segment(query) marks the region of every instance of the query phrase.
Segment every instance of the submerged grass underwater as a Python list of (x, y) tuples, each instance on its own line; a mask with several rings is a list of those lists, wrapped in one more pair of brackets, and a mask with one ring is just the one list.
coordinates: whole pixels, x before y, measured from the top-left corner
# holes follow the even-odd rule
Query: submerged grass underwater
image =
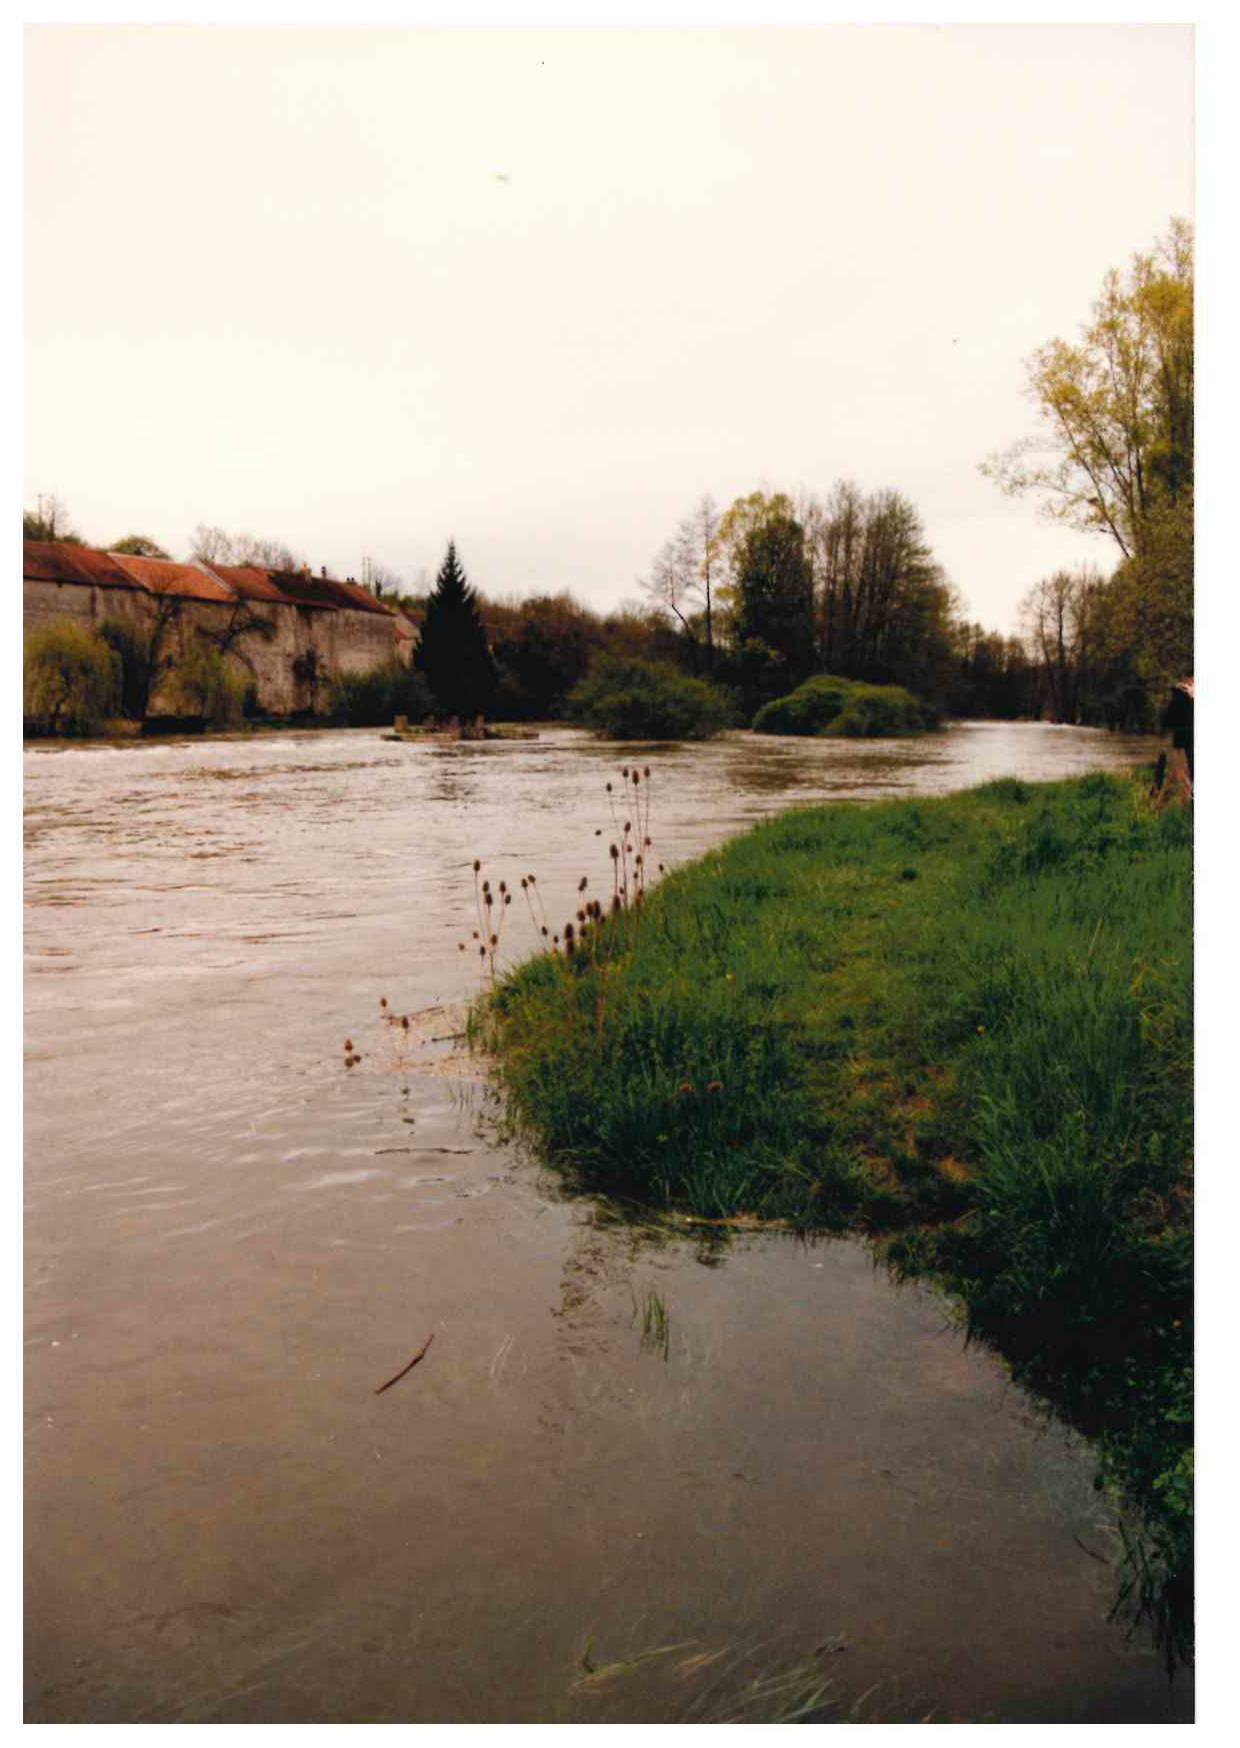
[(1192, 858), (1190, 814), (1151, 808), (1141, 783), (1099, 775), (1045, 786), (1003, 780), (947, 799), (794, 811), (754, 830), (669, 878), (640, 904), (597, 921), (571, 954), (542, 954), (503, 979), (483, 1014), (511, 1115), (552, 1163), (613, 1196), (708, 1217), (779, 1217), (802, 1229), (862, 1228), (898, 1271), (932, 1274), (964, 1303), (971, 1333), (993, 1342), (1020, 1376), (1096, 1440), (1103, 1476), (1125, 1502), (1130, 1554), (1122, 1606), (1149, 1619), (1170, 1662), (1190, 1655), (1192, 1576)]

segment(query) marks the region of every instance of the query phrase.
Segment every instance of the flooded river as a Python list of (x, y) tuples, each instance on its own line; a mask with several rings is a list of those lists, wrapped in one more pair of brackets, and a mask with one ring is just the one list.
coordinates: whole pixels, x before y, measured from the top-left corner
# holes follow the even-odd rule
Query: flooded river
[[(489, 1097), (461, 1056), (452, 1006), (474, 993), (472, 859), (481, 856), (494, 880), (534, 872), (556, 926), (571, 913), (579, 874), (605, 877), (606, 784), (627, 754), (558, 728), (532, 743), (444, 746), (385, 742), (374, 730), (26, 751), (27, 1718), (33, 1721), (760, 1721), (798, 1713), (873, 1721), (1157, 1721), (1185, 1714), (1147, 1646), (1107, 1622), (1118, 1554), (1086, 1449), (1037, 1415), (988, 1354), (965, 1349), (941, 1302), (922, 1288), (894, 1288), (853, 1241), (808, 1245), (774, 1232), (710, 1246), (613, 1223), (500, 1139)], [(944, 792), (1003, 773), (1049, 778), (1151, 758), (1151, 743), (1063, 728), (983, 724), (908, 743), (727, 741), (649, 751), (658, 855), (675, 863), (789, 804)], [(382, 1020), (443, 1007), (405, 1034)], [(514, 906), (509, 939), (524, 951), (533, 934)], [(375, 1393), (434, 1335), (417, 1368)]]

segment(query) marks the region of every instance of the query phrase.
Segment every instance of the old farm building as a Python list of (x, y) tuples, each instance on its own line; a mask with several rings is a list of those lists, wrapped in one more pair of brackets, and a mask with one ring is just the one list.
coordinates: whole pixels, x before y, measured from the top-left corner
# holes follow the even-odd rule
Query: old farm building
[(97, 629), (110, 620), (156, 631), (167, 670), (150, 701), (151, 715), (164, 713), (170, 675), (199, 639), (228, 657), (245, 675), (255, 710), (266, 715), (322, 714), (327, 710), (331, 680), (411, 658), (413, 635), (409, 622), (356, 583), (303, 572), (277, 572), (257, 567), (182, 563), (107, 552), (61, 542), (25, 541), (24, 546), (24, 614), (26, 627), (67, 619)]

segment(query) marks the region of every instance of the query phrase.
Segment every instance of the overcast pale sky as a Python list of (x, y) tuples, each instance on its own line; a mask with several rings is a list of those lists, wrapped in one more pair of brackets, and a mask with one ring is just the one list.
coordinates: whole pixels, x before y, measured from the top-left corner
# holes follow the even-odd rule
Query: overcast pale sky
[(1021, 362), (1044, 339), (1077, 334), (1106, 270), (1148, 246), (1193, 202), (1193, 41), (1190, 27), (1106, 25), (612, 31), (33, 27), (26, 35), (26, 490), (62, 498), (79, 532), (102, 544), (139, 530), (181, 555), (199, 521), (279, 538), (337, 574), (358, 574), (364, 553), (412, 581), (454, 535), (471, 581), (497, 596), (567, 588), (596, 608), (632, 599), (658, 545), (705, 490), (723, 503), (758, 487), (824, 491), (840, 476), (907, 493), (971, 615), (1007, 630), (1029, 585), (1060, 563), (1114, 563), (1106, 543), (1047, 526), (1030, 501), (1004, 499), (977, 464), (1032, 428)]

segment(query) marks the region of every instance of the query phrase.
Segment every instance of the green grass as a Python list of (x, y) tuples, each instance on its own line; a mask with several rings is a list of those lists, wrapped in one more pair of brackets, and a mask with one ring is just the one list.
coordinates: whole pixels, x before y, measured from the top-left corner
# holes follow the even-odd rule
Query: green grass
[(995, 1344), (1017, 1372), (1097, 1441), (1104, 1477), (1125, 1499), (1132, 1549), (1125, 1605), (1153, 1621), (1168, 1657), (1188, 1654), (1191, 1611), (1191, 819), (1182, 811), (1152, 812), (1139, 782), (1097, 776), (1036, 788), (1008, 780), (942, 800), (789, 812), (669, 878), (639, 911), (604, 924), (571, 959), (548, 955), (521, 966), (496, 991), (486, 1016), (511, 1112), (551, 1160), (587, 1186), (628, 1200), (713, 1217), (753, 1214), (811, 1228), (859, 1227), (873, 1235), (897, 1270), (932, 1274), (963, 1300), (972, 1333)]

